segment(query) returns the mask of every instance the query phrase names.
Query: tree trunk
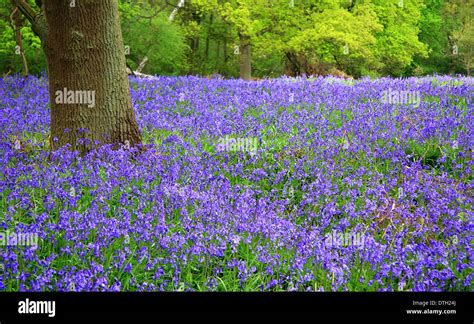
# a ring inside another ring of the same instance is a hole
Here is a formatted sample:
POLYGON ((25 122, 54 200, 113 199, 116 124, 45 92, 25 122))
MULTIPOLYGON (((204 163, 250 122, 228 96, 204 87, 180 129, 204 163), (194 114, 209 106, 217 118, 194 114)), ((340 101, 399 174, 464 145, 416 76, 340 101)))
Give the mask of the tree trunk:
POLYGON ((228 58, 228 50, 227 46, 228 48, 227 35, 227 30, 224 35, 223 53, 224 57, 224 64, 227 64, 228 58))
MULTIPOLYGON (((39 28, 47 61, 51 110, 51 148, 54 150, 67 144, 73 149, 83 152, 90 150, 97 144, 120 143, 132 146, 141 144, 141 137, 132 106, 128 77, 126 71, 125 51, 120 27, 117 0, 91 0, 85 1, 56 0, 43 2, 45 28, 39 28)), ((26 16, 31 10, 25 2, 17 0, 26 16)))
POLYGON ((300 65, 296 56, 293 52, 286 52, 285 55, 286 55, 285 68, 285 74, 286 74, 293 77, 299 76, 301 75, 300 66, 300 65))
POLYGON ((221 41, 219 40, 217 40, 216 58, 215 62, 215 66, 214 68, 217 73, 220 73, 219 69, 220 65, 219 58, 220 60, 220 53, 221 41))
POLYGON ((16 7, 14 0, 10 0, 13 6, 13 10, 10 16, 12 26, 14 30, 15 34, 16 44, 17 44, 16 53, 21 56, 23 64, 24 76, 27 77, 29 73, 27 60, 26 57, 23 46, 21 29, 23 25, 23 18, 21 13, 18 7, 16 7))
POLYGON ((191 46, 190 44, 191 52, 191 57, 190 59, 192 63, 191 66, 191 74, 194 74, 199 72, 199 68, 201 63, 201 61, 199 57, 199 35, 195 37, 191 38, 191 46))
POLYGON ((208 29, 207 30, 206 40, 205 47, 205 61, 207 64, 209 56, 210 36, 212 32, 213 16, 213 14, 212 13, 210 16, 208 29))
POLYGON ((240 42, 240 78, 244 80, 251 80, 251 49, 250 40, 248 36, 245 36, 241 34, 239 34, 240 42))

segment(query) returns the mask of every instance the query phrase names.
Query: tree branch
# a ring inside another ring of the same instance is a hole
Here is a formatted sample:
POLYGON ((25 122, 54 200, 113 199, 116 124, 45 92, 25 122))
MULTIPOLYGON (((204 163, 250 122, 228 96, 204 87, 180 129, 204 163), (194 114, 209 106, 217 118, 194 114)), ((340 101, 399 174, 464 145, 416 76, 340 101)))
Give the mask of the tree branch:
MULTIPOLYGON (((39 37, 40 37, 41 41, 45 41, 47 33, 46 28, 46 22, 43 10, 42 9, 38 12, 33 9, 27 2, 26 0, 14 0, 14 2, 18 8, 30 23, 31 23, 33 32, 39 37)), ((41 5, 43 1, 37 1, 36 3, 41 5)))
POLYGON ((18 55, 21 55, 23 63, 25 77, 29 76, 28 75, 28 65, 26 57, 24 51, 22 43, 21 24, 21 15, 18 10, 18 7, 14 7, 10 17, 11 21, 11 24, 15 32, 15 36, 17 45, 18 47, 16 51, 19 51, 18 55))

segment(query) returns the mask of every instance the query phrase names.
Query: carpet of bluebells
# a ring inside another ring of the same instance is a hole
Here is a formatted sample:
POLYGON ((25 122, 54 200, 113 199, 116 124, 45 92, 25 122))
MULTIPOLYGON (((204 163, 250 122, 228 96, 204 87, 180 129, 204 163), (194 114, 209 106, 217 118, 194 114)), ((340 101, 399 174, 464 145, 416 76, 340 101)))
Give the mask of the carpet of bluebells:
POLYGON ((161 77, 131 80, 132 99, 147 150, 140 154, 126 147, 115 149, 104 147, 83 156, 69 150, 49 151, 49 109, 46 78, 8 76, 0 80, 0 232, 35 234, 38 238, 38 246, 23 246, 4 243, 0 250, 0 290, 13 291, 435 291, 473 291, 474 116, 473 97, 474 79, 462 77, 391 78, 348 80, 333 78, 284 78, 254 82, 192 77, 161 77), (419 92, 421 101, 387 103, 382 99, 384 91, 394 93, 406 91, 419 92), (232 140, 247 139, 254 147, 232 145, 232 140), (225 137, 231 145, 217 146, 225 137))

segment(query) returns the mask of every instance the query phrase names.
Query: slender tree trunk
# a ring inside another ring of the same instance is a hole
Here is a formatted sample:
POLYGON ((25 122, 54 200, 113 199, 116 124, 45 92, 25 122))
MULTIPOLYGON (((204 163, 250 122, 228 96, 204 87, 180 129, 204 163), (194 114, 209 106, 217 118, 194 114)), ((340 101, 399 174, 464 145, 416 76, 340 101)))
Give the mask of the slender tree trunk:
POLYGON ((469 51, 465 58, 465 63, 467 72, 467 76, 471 76, 471 69, 473 58, 473 56, 472 47, 469 47, 469 51))
POLYGON ((206 37, 205 48, 204 61, 207 62, 209 57, 209 47, 210 43, 209 36, 206 37))
POLYGON ((44 1, 42 13, 34 13, 25 0, 16 0, 23 12, 33 25, 33 29, 41 37, 47 62, 51 111, 51 146, 53 150, 68 144, 73 148, 85 153, 97 144, 120 143, 132 146, 141 144, 141 137, 132 106, 128 79, 126 71, 125 51, 120 27, 117 0, 90 0, 84 1, 56 0, 44 1))
POLYGON ((224 35, 223 51, 224 59, 224 64, 227 64, 228 56, 228 49, 227 34, 227 30, 224 35))
POLYGON ((217 47, 216 54, 216 58, 215 63, 216 61, 215 67, 215 71, 217 71, 217 73, 220 73, 219 69, 220 65, 219 61, 220 57, 220 48, 221 44, 220 40, 217 40, 217 47))
POLYGON ((213 14, 211 14, 210 17, 209 22, 209 26, 207 30, 206 40, 205 47, 205 62, 207 62, 209 57, 210 36, 210 35, 212 31, 213 18, 213 14))
POLYGON ((11 1, 14 7, 12 13, 10 17, 12 26, 14 30, 16 42, 17 46, 16 53, 21 56, 23 64, 24 76, 27 77, 29 73, 27 59, 24 50, 22 40, 21 27, 23 26, 22 15, 19 9, 16 5, 14 0, 11 1))
POLYGON ((248 36, 245 36, 239 33, 240 43, 240 78, 244 80, 251 80, 251 49, 250 40, 248 36))
POLYGON ((198 72, 200 67, 201 61, 199 58, 199 35, 195 37, 191 38, 190 43, 191 53, 191 57, 190 59, 192 63, 191 66, 191 74, 196 73, 198 72))

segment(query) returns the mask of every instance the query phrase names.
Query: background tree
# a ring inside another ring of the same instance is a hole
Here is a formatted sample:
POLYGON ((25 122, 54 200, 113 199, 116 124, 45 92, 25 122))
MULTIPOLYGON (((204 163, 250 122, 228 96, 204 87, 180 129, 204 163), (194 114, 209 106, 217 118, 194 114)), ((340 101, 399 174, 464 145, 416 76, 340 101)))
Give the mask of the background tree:
POLYGON ((466 72, 469 76, 473 65, 474 29, 473 18, 472 16, 474 12, 474 0, 452 0, 444 4, 443 13, 446 21, 451 27, 447 34, 448 41, 450 48, 449 58, 451 58, 450 71, 452 73, 466 72))
POLYGON ((380 22, 383 26, 383 29, 375 34, 377 41, 375 51, 377 66, 377 71, 379 75, 391 75, 398 76, 403 75, 406 69, 413 63, 416 56, 427 57, 428 53, 428 46, 420 41, 418 37, 420 32, 419 25, 421 18, 422 10, 424 7, 423 0, 373 0, 373 7, 380 22))
POLYGON ((311 74, 326 74, 338 70, 343 70, 353 75, 360 76, 369 66, 375 66, 375 49, 376 40, 375 33, 382 30, 382 26, 379 22, 373 7, 365 3, 357 4, 349 8, 333 2, 326 2, 318 6, 308 7, 302 9, 310 13, 311 20, 310 24, 296 34, 288 41, 289 46, 288 50, 296 54, 303 63, 301 72, 311 74))
POLYGON ((28 72, 37 75, 44 71, 46 64, 44 56, 42 52, 40 39, 32 31, 31 26, 18 10, 14 2, 16 0, 11 0, 0 7, 0 74, 19 73, 24 69, 24 64, 23 59, 27 60, 28 72), (21 50, 17 43, 18 37, 21 37, 21 50), (11 24, 17 19, 18 24, 11 24))
POLYGON ((152 1, 122 0, 119 4, 119 11, 121 15, 121 23, 126 52, 127 61, 132 69, 137 69, 140 64, 147 57, 146 63, 141 72, 148 74, 152 74, 160 70, 159 74, 166 75, 177 75, 187 73, 189 66, 186 59, 188 47, 183 29, 180 25, 169 20, 169 11, 171 7, 165 2, 159 3, 152 1))

